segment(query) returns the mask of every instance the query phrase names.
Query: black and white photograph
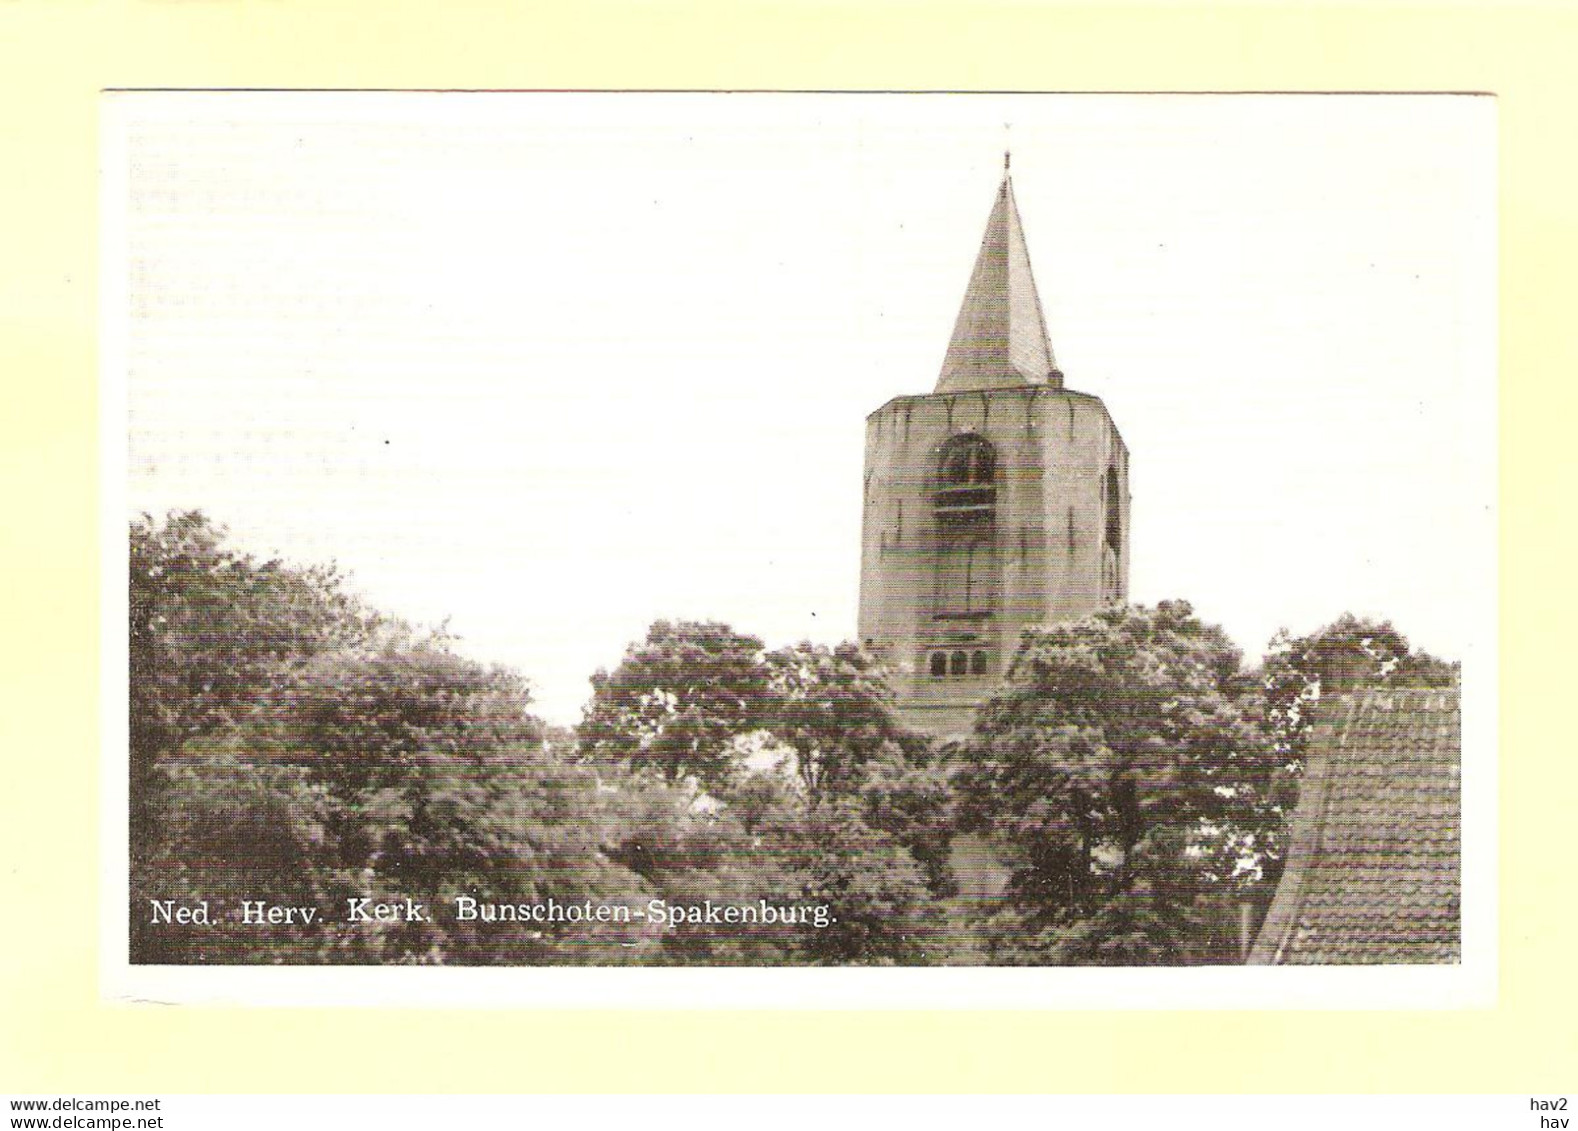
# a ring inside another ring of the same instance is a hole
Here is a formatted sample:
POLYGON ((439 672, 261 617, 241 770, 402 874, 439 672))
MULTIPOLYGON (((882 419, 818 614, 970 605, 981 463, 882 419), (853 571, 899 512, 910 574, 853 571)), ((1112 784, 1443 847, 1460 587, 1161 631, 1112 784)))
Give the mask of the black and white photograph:
POLYGON ((1496 706, 1496 137, 1494 99, 1469 95, 1191 95, 130 91, 107 95, 102 152, 106 948, 125 985, 233 976, 264 998, 300 968, 325 968, 315 986, 379 967, 419 994, 453 968, 618 973, 631 994, 668 971, 857 970, 808 1001, 932 1000, 1146 1005, 1174 992, 1228 1003, 1461 1005, 1494 974, 1496 706))

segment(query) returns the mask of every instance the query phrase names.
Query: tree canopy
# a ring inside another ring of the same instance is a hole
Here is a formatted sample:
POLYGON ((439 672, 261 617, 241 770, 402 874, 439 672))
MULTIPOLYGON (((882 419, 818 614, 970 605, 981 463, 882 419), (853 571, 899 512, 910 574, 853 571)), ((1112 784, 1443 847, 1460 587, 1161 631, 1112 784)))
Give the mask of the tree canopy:
POLYGON ((896 753, 898 757, 924 760, 928 750, 927 740, 898 721, 885 672, 875 659, 850 642, 831 648, 806 642, 773 651, 765 657, 769 673, 763 729, 795 752, 795 767, 812 797, 849 792, 857 787, 867 766, 885 753, 896 753))
POLYGON ((1227 636, 1180 601, 1105 609, 1076 622, 1027 630, 1005 677, 963 744, 941 748, 902 724, 881 665, 856 645, 800 643, 769 650, 759 638, 718 622, 656 621, 612 672, 597 671, 580 727, 548 727, 533 715, 529 684, 515 672, 465 658, 445 633, 418 631, 361 603, 333 567, 291 565, 230 549, 224 531, 196 512, 130 524, 131 953, 142 962, 614 963, 1185 963, 1234 960, 1229 920, 1238 899, 1276 877, 1313 704, 1353 685, 1438 685, 1456 680, 1456 666, 1415 650, 1393 626, 1347 615, 1306 637, 1280 633, 1260 667, 1249 671, 1227 636), (819 920, 667 928, 633 915, 653 903, 820 907, 819 920), (462 897, 494 905, 591 902, 633 911, 621 925, 467 918, 440 912, 462 897), (981 905, 959 895, 953 860, 959 834, 1009 874, 1005 893, 981 905), (154 930, 147 902, 209 900, 224 910, 207 931, 154 930), (431 916, 382 923, 348 919, 342 908, 356 899, 427 904, 431 916), (309 921, 242 924, 242 899, 323 910, 309 921))
POLYGON ((999 954, 1008 960, 1142 964, 1190 961, 1211 931, 1201 918, 1211 889, 1231 882, 1258 837, 1270 835, 1274 816, 1266 806, 1277 764, 1252 702, 1241 702, 1240 655, 1220 629, 1197 620, 1186 602, 1110 609, 1073 623, 1026 631, 1000 691, 981 709, 959 781, 967 825, 989 831, 1011 868, 1006 913, 997 925, 999 954))
POLYGON ((904 752, 923 748, 893 720, 880 670, 854 648, 801 645, 768 654, 757 639, 720 624, 656 624, 613 675, 600 673, 581 733, 545 726, 532 715, 529 687, 516 673, 463 658, 444 634, 418 632, 364 608, 333 569, 261 561, 228 547, 224 532, 198 513, 132 524, 132 957, 143 962, 611 963, 887 962, 924 960, 938 912, 930 885, 948 817, 945 795, 904 752), (821 905, 825 921, 666 930, 634 919, 617 926, 462 919, 446 912, 461 895, 485 904, 582 903, 644 908, 650 903, 821 905), (211 901, 220 910, 210 930, 169 932, 149 923, 149 900, 211 901), (426 916, 386 922, 348 920, 343 908, 356 900, 423 905, 426 916), (242 900, 320 909, 311 920, 262 925, 243 922, 242 900), (783 765, 750 765, 744 757, 751 740, 783 755, 783 765))
POLYGON ((1272 640, 1258 678, 1265 692, 1267 720, 1284 756, 1295 765, 1301 760, 1314 706, 1322 696, 1366 686, 1420 687, 1451 686, 1459 677, 1459 666, 1413 648, 1406 637, 1388 621, 1376 621, 1345 613, 1329 624, 1301 637, 1281 629, 1272 640))
POLYGON ((299 568, 237 552, 226 545, 226 532, 199 512, 175 512, 162 522, 145 515, 129 525, 129 639, 130 843, 134 860, 147 854, 156 832, 150 827, 162 782, 154 769, 159 759, 174 754, 182 744, 240 722, 261 703, 279 696, 299 666, 325 652, 368 645, 387 623, 346 592, 340 574, 332 565, 299 568))
POLYGON ((759 729, 770 713, 767 698, 769 674, 761 641, 718 622, 654 622, 643 641, 631 645, 620 665, 611 673, 599 670, 592 676, 593 696, 585 711, 579 731, 583 751, 601 763, 653 769, 673 783, 692 777, 711 786, 725 781, 733 766, 729 749, 738 736, 759 729))
POLYGON ((768 652, 758 639, 714 622, 657 622, 613 673, 598 673, 581 728, 583 756, 602 773, 655 771, 668 784, 687 781, 722 804, 714 824, 736 824, 747 840, 751 873, 795 899, 832 906, 837 922, 804 934, 797 943, 802 960, 876 962, 917 960, 935 936, 936 895, 950 889, 946 863, 952 806, 945 775, 928 765, 929 743, 899 722, 882 667, 852 643, 830 647, 803 642, 768 652), (751 751, 782 755, 775 765, 752 764, 751 751))

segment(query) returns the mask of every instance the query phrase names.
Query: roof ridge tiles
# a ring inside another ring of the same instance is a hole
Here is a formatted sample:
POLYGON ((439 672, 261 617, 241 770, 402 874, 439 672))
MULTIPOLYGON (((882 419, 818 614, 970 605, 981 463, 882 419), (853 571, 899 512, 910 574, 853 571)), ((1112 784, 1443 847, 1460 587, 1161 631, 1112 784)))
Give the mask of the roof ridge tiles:
POLYGON ((1319 707, 1308 745, 1301 794, 1290 823, 1286 867, 1249 960, 1257 963, 1454 962, 1459 955, 1460 807, 1458 799, 1460 690, 1454 688, 1370 688, 1326 698, 1319 707))

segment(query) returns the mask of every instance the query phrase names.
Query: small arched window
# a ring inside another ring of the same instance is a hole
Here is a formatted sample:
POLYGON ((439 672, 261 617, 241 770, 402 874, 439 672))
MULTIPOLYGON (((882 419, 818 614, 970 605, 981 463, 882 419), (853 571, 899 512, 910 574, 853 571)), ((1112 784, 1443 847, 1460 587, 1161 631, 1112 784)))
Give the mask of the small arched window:
POLYGON ((968 674, 968 655, 963 651, 954 651, 951 657, 951 674, 957 676, 968 674))
POLYGON ((938 651, 930 654, 930 676, 935 677, 947 676, 948 660, 946 653, 938 651))
POLYGON ((940 526, 947 527, 977 527, 991 523, 995 510, 996 455, 993 445, 980 434, 966 433, 951 437, 939 451, 935 511, 940 526))
POLYGON ((976 651, 972 654, 971 661, 971 674, 976 675, 983 675, 987 674, 987 657, 985 651, 976 651))

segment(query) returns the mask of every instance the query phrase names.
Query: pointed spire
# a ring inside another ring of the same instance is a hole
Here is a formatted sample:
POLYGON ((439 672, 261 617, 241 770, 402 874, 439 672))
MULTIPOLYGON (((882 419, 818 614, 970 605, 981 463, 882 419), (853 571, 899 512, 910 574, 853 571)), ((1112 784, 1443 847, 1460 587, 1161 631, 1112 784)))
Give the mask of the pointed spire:
POLYGON ((941 393, 1044 383, 1061 388, 1062 378, 1052 354, 1009 173, 1011 154, 1005 150, 1004 174, 951 339, 935 391, 941 393))

